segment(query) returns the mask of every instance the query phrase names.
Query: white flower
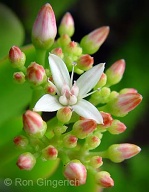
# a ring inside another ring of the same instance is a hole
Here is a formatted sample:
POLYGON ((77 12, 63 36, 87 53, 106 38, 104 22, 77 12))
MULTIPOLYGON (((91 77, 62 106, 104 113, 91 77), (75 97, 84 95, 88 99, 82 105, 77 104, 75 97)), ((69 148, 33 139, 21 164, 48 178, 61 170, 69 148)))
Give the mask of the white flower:
POLYGON ((41 97, 36 104, 33 110, 35 111, 39 111, 50 112, 56 111, 65 106, 68 106, 79 115, 85 118, 94 120, 99 124, 103 124, 103 119, 100 113, 97 109, 96 107, 86 100, 82 99, 84 98, 89 95, 90 95, 89 91, 96 85, 102 74, 104 70, 104 64, 99 64, 95 66, 83 74, 76 80, 72 86, 73 76, 73 71, 71 78, 70 78, 68 70, 65 64, 61 58, 53 54, 49 54, 49 63, 54 83, 56 87, 57 93, 58 94, 54 96, 52 95, 46 94, 41 97))

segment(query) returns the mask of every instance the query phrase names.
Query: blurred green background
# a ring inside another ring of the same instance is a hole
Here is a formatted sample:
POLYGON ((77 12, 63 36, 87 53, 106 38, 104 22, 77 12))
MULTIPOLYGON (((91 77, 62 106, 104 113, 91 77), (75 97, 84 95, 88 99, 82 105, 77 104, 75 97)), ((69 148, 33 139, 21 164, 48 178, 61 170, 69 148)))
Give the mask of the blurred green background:
MULTIPOLYGON (((129 113, 126 117, 121 119, 127 126, 126 132, 117 136, 113 136, 105 132, 102 142, 101 148, 106 149, 110 144, 127 142, 139 145, 142 149, 141 153, 135 157, 120 164, 115 164, 109 161, 104 161, 102 168, 110 173, 115 182, 115 187, 108 189, 104 189, 105 192, 141 192, 148 191, 149 172, 149 168, 148 164, 149 160, 149 132, 148 127, 149 89, 148 81, 149 83, 149 38, 148 34, 149 24, 149 15, 148 10, 149 4, 148 0, 140 1, 142 0, 97 0, 53 0, 49 1, 41 0, 37 1, 23 0, 0 0, 0 11, 0 96, 0 145, 7 143, 13 138, 20 129, 22 125, 20 116, 31 97, 31 90, 27 85, 21 86, 14 84, 12 80, 12 75, 13 71, 6 62, 2 62, 4 57, 8 54, 9 48, 13 45, 23 46, 32 42, 30 36, 33 22, 41 6, 47 2, 51 4, 55 13, 58 25, 62 16, 68 11, 72 14, 75 22, 75 33, 72 39, 79 42, 84 35, 101 26, 108 25, 111 30, 107 40, 96 54, 94 54, 95 59, 95 63, 106 62, 107 67, 119 59, 124 58, 126 61, 126 70, 122 81, 111 89, 119 90, 126 87, 132 87, 137 89, 139 93, 143 95, 143 101, 135 110, 129 113)), ((88 178, 87 185, 75 188, 64 186, 59 187, 45 186, 17 186, 5 187, 2 180, 0 184, 0 191, 25 191, 29 190, 36 191, 65 191, 74 191, 79 192, 84 190, 89 191, 97 191, 91 182, 92 178, 88 178)), ((55 174, 48 179, 64 179, 62 175, 62 168, 60 165, 55 174)), ((5 168, 0 165, 0 172, 5 168)), ((6 152, 1 152, 0 157, 6 152)), ((34 60, 34 57, 27 62, 34 60)), ((5 174, 9 177, 9 172, 5 174)))

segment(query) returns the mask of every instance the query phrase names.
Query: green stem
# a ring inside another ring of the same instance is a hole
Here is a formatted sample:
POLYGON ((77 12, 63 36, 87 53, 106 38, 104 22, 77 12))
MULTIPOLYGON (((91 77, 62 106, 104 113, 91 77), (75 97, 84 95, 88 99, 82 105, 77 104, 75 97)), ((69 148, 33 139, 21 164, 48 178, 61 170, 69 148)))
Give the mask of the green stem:
POLYGON ((42 49, 37 49, 36 47, 36 62, 44 67, 45 66, 45 62, 46 50, 42 49))

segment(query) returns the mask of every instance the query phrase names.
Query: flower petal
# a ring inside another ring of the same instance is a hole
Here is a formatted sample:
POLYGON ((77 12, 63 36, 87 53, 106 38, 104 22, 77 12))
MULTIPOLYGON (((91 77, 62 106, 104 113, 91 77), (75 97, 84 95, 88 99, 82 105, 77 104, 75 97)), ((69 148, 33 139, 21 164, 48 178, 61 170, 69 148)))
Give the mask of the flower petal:
POLYGON ((58 101, 57 97, 56 96, 52 96, 48 94, 46 94, 42 96, 37 102, 34 108, 32 109, 35 111, 51 112, 56 111, 61 108, 63 107, 58 101))
POLYGON ((99 64, 95 66, 86 72, 77 79, 76 84, 79 88, 79 97, 83 98, 97 83, 99 80, 104 70, 104 65, 106 64, 102 63, 100 64, 99 64))
POLYGON ((77 103, 78 104, 72 106, 73 110, 79 115, 83 117, 88 119, 92 119, 96 121, 99 124, 103 124, 103 119, 100 113, 94 105, 93 105, 89 102, 83 99, 81 100, 77 103))
MULTIPOLYGON (((64 86, 62 85, 68 84, 66 85, 70 86, 70 78, 68 70, 65 64, 61 58, 53 54, 50 54, 48 60, 49 58, 49 63, 52 75, 54 82, 54 83, 56 86, 58 90, 60 92, 62 87, 64 86)), ((57 93, 59 94, 61 93, 57 93)))

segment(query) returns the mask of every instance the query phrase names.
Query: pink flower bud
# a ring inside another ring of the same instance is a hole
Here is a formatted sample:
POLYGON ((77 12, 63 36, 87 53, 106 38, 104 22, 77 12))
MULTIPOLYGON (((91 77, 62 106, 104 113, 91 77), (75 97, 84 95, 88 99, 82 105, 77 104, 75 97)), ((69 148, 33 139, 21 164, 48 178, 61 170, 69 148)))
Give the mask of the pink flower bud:
POLYGON ((71 42, 71 38, 66 34, 63 35, 59 38, 58 38, 57 42, 59 46, 65 49, 65 46, 69 44, 71 42))
POLYGON ((28 144, 28 140, 25 136, 21 135, 17 136, 13 139, 14 144, 18 147, 21 148, 25 148, 28 144))
POLYGON ((72 114, 72 109, 71 111, 70 107, 64 107, 60 109, 57 111, 57 116, 58 120, 62 122, 63 123, 68 123, 70 121, 72 114))
POLYGON ((95 121, 91 119, 86 119, 84 120, 80 120, 76 122, 73 126, 73 131, 72 129, 74 136, 75 134, 78 138, 83 139, 85 138, 96 129, 97 125, 96 121, 95 121))
POLYGON ((81 47, 83 48, 83 52, 89 54, 93 54, 98 51, 98 50, 103 43, 107 37, 109 33, 109 28, 108 26, 105 26, 101 27, 93 31, 87 35, 83 37, 80 43, 81 47))
POLYGON ((84 71, 85 71, 89 70, 92 66, 94 62, 94 58, 87 54, 83 54, 85 55, 82 55, 78 58, 77 63, 77 67, 84 71))
POLYGON ((98 82, 95 87, 95 89, 102 87, 106 84, 107 80, 107 77, 105 73, 103 73, 100 78, 98 82))
POLYGON ((25 82, 25 76, 23 72, 16 72, 13 74, 13 78, 15 81, 16 82, 21 84, 25 82))
POLYGON ((64 146, 68 148, 73 148, 77 146, 77 144, 78 138, 76 136, 68 134, 69 135, 64 136, 63 141, 64 146))
POLYGON ((31 170, 34 166, 36 162, 36 159, 35 158, 31 153, 27 152, 22 154, 21 154, 18 159, 17 164, 18 167, 23 170, 31 170))
POLYGON ((100 145, 101 141, 99 137, 95 135, 91 135, 86 138, 86 142, 87 148, 91 150, 92 149, 94 149, 100 145))
POLYGON ((117 144, 111 145, 108 149, 108 156, 110 160, 116 163, 118 163, 124 161, 126 159, 128 159, 138 154, 141 150, 141 148, 133 144, 124 143, 122 144, 117 144))
POLYGON ((44 88, 46 93, 50 94, 51 95, 55 95, 56 93, 56 87, 52 84, 54 83, 50 83, 46 84, 45 88, 44 88))
POLYGON ((112 124, 108 129, 108 131, 112 134, 118 134, 123 133, 126 129, 126 128, 125 124, 121 122, 118 120, 113 120, 112 124))
POLYGON ((137 93, 137 90, 133 88, 125 88, 123 89, 118 93, 122 94, 133 93, 137 93))
POLYGON ((40 10, 34 23, 32 31, 32 40, 35 47, 42 49, 49 49, 53 43, 57 33, 57 30, 55 16, 54 12, 50 4, 48 3, 46 3, 40 10))
POLYGON ((113 120, 112 116, 108 113, 106 113, 102 111, 100 112, 103 118, 103 125, 99 125, 99 126, 101 129, 102 131, 102 129, 110 127, 113 121, 113 120))
POLYGON ((64 34, 66 34, 71 37, 74 33, 74 21, 70 13, 68 11, 63 17, 60 24, 59 28, 59 32, 60 36, 64 34))
POLYGON ((85 166, 78 160, 73 160, 71 161, 67 164, 66 165, 64 169, 64 175, 71 183, 71 185, 77 186, 82 185, 86 183, 87 172, 85 166))
POLYGON ((63 52, 61 48, 55 48, 50 52, 60 57, 61 58, 63 58, 64 57, 63 52))
POLYGON ((126 94, 121 94, 116 98, 112 100, 107 104, 107 108, 110 112, 112 114, 116 116, 120 116, 119 117, 127 115, 128 111, 129 112, 138 106, 142 100, 142 96, 140 94, 136 93, 128 93, 126 94))
POLYGON ((116 84, 122 79, 124 71, 125 71, 125 60, 122 59, 117 61, 108 69, 107 69, 106 73, 107 77, 107 82, 106 86, 110 86, 116 84))
POLYGON ((58 155, 58 151, 54 146, 50 145, 49 146, 42 150, 42 156, 44 160, 55 160, 56 159, 58 155))
POLYGON ((35 62, 33 62, 28 66, 27 70, 27 74, 26 75, 28 80, 35 85, 39 85, 43 83, 44 82, 46 78, 46 74, 44 69, 43 66, 40 65, 35 62))
POLYGON ((95 177, 97 184, 98 184, 102 187, 106 188, 113 187, 114 186, 114 182, 109 173, 105 171, 101 171, 97 173, 95 177))
POLYGON ((27 110, 25 114, 23 116, 23 123, 25 132, 29 134, 31 136, 37 137, 40 138, 45 134, 47 126, 45 122, 44 122, 39 114, 35 112, 28 110, 27 110))
POLYGON ((102 158, 103 157, 97 156, 93 156, 90 160, 90 164, 92 167, 97 169, 97 168, 101 167, 103 163, 102 158))
POLYGON ((15 46, 12 46, 9 52, 9 58, 11 62, 13 67, 16 68, 22 68, 20 67, 24 66, 26 59, 26 58, 25 54, 21 51, 19 47, 15 46))
POLYGON ((82 48, 78 45, 79 44, 73 41, 71 41, 65 48, 65 52, 66 52, 72 55, 79 56, 82 54, 82 48))

